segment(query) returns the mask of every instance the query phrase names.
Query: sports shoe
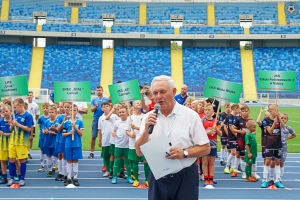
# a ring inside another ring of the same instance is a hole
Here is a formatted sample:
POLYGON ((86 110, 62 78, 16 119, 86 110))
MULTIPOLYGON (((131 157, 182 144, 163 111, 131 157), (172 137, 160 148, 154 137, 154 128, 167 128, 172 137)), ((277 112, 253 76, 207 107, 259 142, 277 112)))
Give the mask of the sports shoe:
POLYGON ((254 179, 255 181, 259 181, 258 180, 256 177, 252 176, 251 176, 253 180, 254 179))
POLYGON ((248 182, 256 182, 256 179, 253 179, 253 177, 248 177, 250 178, 245 178, 245 181, 248 182))
POLYGON ((270 180, 268 183, 268 186, 274 185, 274 180, 270 180))
POLYGON ((229 167, 225 167, 224 172, 226 174, 230 174, 230 172, 229 167))
POLYGON ((56 181, 60 181, 65 177, 61 174, 58 174, 55 179, 56 181))
POLYGON ((64 186, 66 186, 72 183, 71 179, 68 179, 68 177, 65 183, 64 181, 64 186))
POLYGON ((94 153, 90 153, 88 157, 89 158, 94 158, 94 153))
POLYGON ((120 172, 119 177, 120 178, 126 179, 127 177, 124 172, 120 172))
POLYGON ((113 175, 113 172, 111 171, 108 177, 110 179, 112 179, 113 175))
POLYGON ((20 187, 25 186, 25 180, 20 180, 18 184, 20 187))
POLYGON ((9 187, 14 184, 15 184, 15 181, 12 179, 10 179, 7 184, 8 188, 9 187))
POLYGON ((227 163, 223 160, 221 160, 220 163, 221 166, 225 166, 226 164, 227 163))
POLYGON ((67 182, 67 176, 64 176, 62 180, 63 183, 67 182))
POLYGON ((52 171, 49 171, 47 175, 47 177, 52 177, 53 173, 52 175, 52 171))
POLYGON ((268 186, 268 182, 264 180, 263 182, 262 180, 261 188, 267 188, 268 186))
POLYGON ((51 172, 53 176, 54 175, 56 174, 54 167, 51 172))
POLYGON ((79 183, 77 178, 75 178, 73 179, 73 183, 75 186, 79 186, 79 183))
POLYGON ((38 172, 44 172, 45 170, 43 166, 41 166, 38 170, 38 172))
POLYGON ((117 182, 117 177, 113 177, 112 180, 112 184, 116 184, 117 182))
POLYGON ((52 168, 55 170, 58 170, 58 164, 54 164, 56 165, 52 168))
POLYGON ((133 184, 134 181, 133 180, 131 177, 128 177, 127 180, 128 183, 133 184))
POLYGON ((19 178, 17 174, 14 176, 14 181, 19 181, 19 178))
POLYGON ((103 177, 108 177, 110 174, 110 172, 105 172, 103 175, 103 177))
POLYGON ((32 159, 32 157, 29 153, 28 155, 28 158, 31 159, 32 159))
POLYGON ((278 180, 275 184, 276 187, 279 188, 284 188, 284 185, 279 181, 278 180))
POLYGON ((138 180, 134 180, 134 182, 132 184, 133 187, 138 187, 139 185, 139 181, 138 180))
POLYGON ((234 168, 230 168, 230 173, 233 173, 234 172, 234 168))
POLYGON ((231 175, 231 177, 237 177, 237 172, 234 171, 231 175))
POLYGON ((257 180, 261 178, 257 173, 252 173, 252 177, 253 175, 257 180))
POLYGON ((204 187, 208 185, 209 185, 210 181, 209 183, 209 180, 205 180, 204 183, 204 187))
POLYGON ((0 180, 0 184, 7 184, 8 182, 7 178, 3 178, 0 180))
POLYGON ((200 175, 200 176, 199 180, 204 181, 204 174, 200 175))
POLYGON ((147 181, 146 179, 145 184, 148 188, 149 186, 148 179, 147 181))
POLYGON ((106 170, 106 166, 103 166, 102 168, 102 172, 106 172, 107 168, 106 170))
POLYGON ((247 173, 243 172, 242 177, 244 179, 246 179, 246 174, 247 173))
POLYGON ((215 186, 214 185, 214 184, 213 180, 208 180, 209 185, 215 186))

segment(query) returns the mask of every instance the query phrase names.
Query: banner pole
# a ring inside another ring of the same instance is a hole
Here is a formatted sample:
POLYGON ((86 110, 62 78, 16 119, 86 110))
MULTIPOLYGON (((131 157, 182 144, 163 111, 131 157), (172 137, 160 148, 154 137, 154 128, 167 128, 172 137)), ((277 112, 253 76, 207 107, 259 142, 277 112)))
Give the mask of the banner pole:
MULTIPOLYGON (((15 121, 16 120, 15 115, 13 104, 13 97, 11 97, 11 105, 13 116, 13 120, 15 121)), ((17 133, 16 128, 14 125, 14 129, 15 135, 17 133)))

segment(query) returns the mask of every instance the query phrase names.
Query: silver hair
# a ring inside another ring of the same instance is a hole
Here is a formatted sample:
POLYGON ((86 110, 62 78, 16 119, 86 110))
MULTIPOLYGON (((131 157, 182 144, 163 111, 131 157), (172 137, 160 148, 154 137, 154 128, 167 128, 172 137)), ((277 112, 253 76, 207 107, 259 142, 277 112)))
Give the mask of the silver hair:
POLYGON ((151 83, 151 87, 152 87, 154 82, 157 81, 167 81, 171 90, 173 90, 174 86, 174 82, 173 79, 169 76, 163 75, 158 76, 154 77, 154 78, 151 83))

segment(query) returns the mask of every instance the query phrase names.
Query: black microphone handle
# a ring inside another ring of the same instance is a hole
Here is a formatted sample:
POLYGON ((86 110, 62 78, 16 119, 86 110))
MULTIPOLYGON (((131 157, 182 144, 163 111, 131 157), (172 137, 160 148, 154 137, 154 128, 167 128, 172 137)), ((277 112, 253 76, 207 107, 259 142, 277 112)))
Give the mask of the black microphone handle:
POLYGON ((154 125, 150 125, 148 129, 148 134, 152 134, 154 127, 154 125))

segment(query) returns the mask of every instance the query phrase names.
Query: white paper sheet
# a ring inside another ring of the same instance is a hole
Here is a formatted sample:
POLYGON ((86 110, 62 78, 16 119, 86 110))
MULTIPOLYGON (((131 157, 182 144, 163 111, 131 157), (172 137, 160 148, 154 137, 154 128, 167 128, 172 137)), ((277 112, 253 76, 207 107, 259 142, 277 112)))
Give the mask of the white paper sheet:
POLYGON ((160 134, 162 135, 158 137, 141 146, 141 150, 147 161, 154 176, 156 180, 164 176, 174 172, 182 169, 183 168, 180 161, 178 159, 174 160, 169 159, 165 158, 166 152, 169 152, 170 147, 169 142, 170 142, 166 135, 164 134, 160 134))

